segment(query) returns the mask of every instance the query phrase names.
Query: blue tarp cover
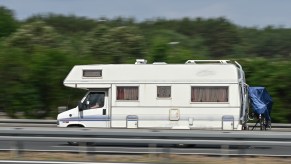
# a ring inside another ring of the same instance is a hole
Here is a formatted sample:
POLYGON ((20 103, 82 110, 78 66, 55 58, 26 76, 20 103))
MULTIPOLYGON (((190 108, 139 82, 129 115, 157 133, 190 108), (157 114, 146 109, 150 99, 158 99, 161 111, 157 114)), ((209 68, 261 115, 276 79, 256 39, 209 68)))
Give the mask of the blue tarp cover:
POLYGON ((261 114, 265 117, 267 121, 271 120, 270 114, 272 109, 272 103, 273 105, 272 98, 264 87, 249 87, 248 91, 251 104, 253 108, 254 113, 258 115, 261 114))

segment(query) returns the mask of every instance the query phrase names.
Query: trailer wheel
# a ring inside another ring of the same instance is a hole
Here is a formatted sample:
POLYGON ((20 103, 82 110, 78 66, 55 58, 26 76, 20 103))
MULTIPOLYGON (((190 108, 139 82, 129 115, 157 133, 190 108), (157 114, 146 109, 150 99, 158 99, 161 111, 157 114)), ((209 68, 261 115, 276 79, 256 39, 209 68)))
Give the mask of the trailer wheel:
POLYGON ((249 127, 247 125, 243 125, 242 128, 242 130, 249 130, 249 127))
POLYGON ((260 130, 270 130, 271 128, 271 122, 266 120, 265 117, 262 117, 260 121, 260 130))
POLYGON ((266 130, 266 121, 264 117, 263 116, 260 120, 260 130, 266 130))

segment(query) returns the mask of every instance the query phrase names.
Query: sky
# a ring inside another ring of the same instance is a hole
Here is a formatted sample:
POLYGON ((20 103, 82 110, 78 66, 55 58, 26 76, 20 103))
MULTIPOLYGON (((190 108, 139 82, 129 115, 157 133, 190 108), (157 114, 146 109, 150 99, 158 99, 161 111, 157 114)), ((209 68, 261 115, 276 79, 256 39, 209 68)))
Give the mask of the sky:
POLYGON ((211 18, 224 17, 236 25, 250 27, 265 27, 270 25, 278 27, 282 27, 291 28, 291 0, 0 0, 0 6, 4 6, 9 9, 13 10, 17 19, 23 20, 33 15, 50 13, 68 15, 84 16, 90 18, 97 19, 101 17, 114 18, 119 16, 126 17, 132 17, 139 21, 156 18, 175 19, 179 19, 184 17, 195 18, 199 17, 204 18, 211 18))

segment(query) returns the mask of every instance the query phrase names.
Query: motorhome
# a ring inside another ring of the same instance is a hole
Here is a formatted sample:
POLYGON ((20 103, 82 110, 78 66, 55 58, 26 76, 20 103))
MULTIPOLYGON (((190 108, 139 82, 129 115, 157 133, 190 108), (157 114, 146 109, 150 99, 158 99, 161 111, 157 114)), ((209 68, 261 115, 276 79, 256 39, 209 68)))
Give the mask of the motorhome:
POLYGON ((189 60, 182 64, 169 64, 162 62, 147 64, 147 61, 143 59, 137 59, 134 64, 112 64, 78 65, 74 66, 63 82, 65 86, 75 88, 89 90, 75 108, 60 113, 57 118, 58 127, 87 127, 110 128, 147 128, 170 129, 204 129, 227 130, 241 130, 246 129, 248 118, 248 101, 245 77, 243 69, 239 63, 226 60, 189 60))

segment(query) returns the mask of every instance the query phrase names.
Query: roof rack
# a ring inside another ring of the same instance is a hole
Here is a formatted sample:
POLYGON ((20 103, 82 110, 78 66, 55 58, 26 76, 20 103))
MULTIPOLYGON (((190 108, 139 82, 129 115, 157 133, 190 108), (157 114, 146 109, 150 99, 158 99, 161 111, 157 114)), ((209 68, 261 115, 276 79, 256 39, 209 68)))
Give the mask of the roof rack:
POLYGON ((210 63, 214 63, 227 64, 227 63, 231 61, 229 60, 188 60, 184 63, 187 64, 198 64, 203 63, 201 64, 210 63))
POLYGON ((156 65, 161 64, 168 64, 165 62, 155 62, 152 64, 158 64, 156 65))

